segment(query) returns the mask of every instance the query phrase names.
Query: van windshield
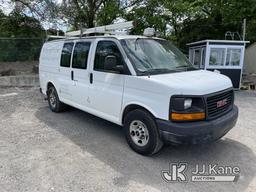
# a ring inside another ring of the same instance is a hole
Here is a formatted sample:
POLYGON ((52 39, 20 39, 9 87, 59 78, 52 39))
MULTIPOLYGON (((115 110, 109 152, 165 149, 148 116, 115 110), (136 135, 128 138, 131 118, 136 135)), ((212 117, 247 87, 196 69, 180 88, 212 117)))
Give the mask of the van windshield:
POLYGON ((188 60, 173 44, 168 41, 159 39, 139 38, 135 39, 124 39, 120 41, 128 57, 136 69, 138 75, 156 74, 169 73, 183 71, 192 70, 196 70, 193 66, 188 60))

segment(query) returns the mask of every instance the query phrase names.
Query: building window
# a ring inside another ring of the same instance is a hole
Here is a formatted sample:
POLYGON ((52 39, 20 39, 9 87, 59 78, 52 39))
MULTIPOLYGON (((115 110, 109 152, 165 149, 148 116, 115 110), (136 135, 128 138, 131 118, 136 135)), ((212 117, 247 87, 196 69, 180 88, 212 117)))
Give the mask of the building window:
POLYGON ((194 58, 194 65, 198 67, 200 67, 201 61, 201 48, 199 49, 195 49, 194 58))
POLYGON ((237 48, 228 48, 227 50, 226 65, 227 66, 238 66, 240 65, 241 49, 237 48))
POLYGON ((211 48, 210 53, 210 60, 209 64, 212 66, 224 66, 225 54, 225 48, 211 48))

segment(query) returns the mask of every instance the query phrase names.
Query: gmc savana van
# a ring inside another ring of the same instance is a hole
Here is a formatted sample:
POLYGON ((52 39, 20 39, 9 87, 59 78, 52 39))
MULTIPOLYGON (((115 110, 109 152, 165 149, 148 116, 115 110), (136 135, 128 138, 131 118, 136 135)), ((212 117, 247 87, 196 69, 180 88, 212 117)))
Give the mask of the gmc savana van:
POLYGON ((238 109, 234 104, 234 93, 230 79, 222 74, 196 69, 178 49, 169 42, 163 39, 129 35, 125 36, 115 35, 111 36, 99 36, 58 40, 47 42, 43 46, 40 57, 39 73, 41 92, 47 96, 50 109, 54 112, 59 112, 69 105, 117 124, 123 126, 126 139, 130 147, 139 154, 150 155, 159 151, 164 143, 187 144, 203 143, 217 140, 226 134, 236 123, 238 116, 238 109))

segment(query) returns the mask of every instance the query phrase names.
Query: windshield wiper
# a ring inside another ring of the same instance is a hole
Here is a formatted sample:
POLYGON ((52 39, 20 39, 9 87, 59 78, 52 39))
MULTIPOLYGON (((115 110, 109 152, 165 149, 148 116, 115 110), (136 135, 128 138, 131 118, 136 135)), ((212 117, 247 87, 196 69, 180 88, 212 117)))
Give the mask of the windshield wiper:
POLYGON ((174 70, 166 68, 154 68, 156 69, 152 68, 144 71, 140 71, 141 74, 145 74, 149 75, 153 74, 166 73, 174 72, 181 71, 179 70, 174 70))
POLYGON ((176 67, 177 68, 187 68, 192 66, 185 65, 181 65, 176 67))
POLYGON ((177 66, 176 69, 182 69, 191 70, 195 70, 198 69, 193 66, 183 65, 179 66, 177 66))

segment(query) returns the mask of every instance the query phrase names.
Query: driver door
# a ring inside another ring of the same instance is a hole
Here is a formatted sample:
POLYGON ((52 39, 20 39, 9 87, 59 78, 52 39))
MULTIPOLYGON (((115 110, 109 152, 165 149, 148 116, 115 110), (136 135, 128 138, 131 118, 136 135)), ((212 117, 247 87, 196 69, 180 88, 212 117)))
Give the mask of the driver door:
POLYGON ((95 56, 93 62, 93 69, 91 69, 90 78, 90 84, 89 88, 90 96, 90 107, 95 113, 103 118, 116 122, 118 123, 121 110, 123 94, 124 85, 124 81, 125 75, 112 70, 106 70, 105 63, 105 58, 110 55, 114 55, 117 59, 117 65, 122 65, 124 64, 122 55, 115 41, 111 40, 99 40, 96 45, 95 56))

